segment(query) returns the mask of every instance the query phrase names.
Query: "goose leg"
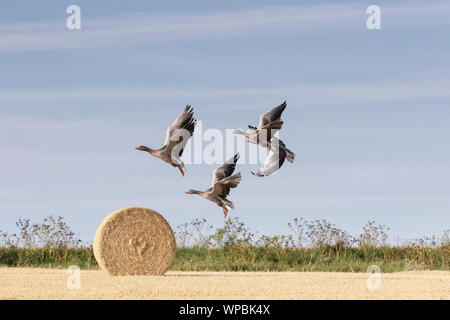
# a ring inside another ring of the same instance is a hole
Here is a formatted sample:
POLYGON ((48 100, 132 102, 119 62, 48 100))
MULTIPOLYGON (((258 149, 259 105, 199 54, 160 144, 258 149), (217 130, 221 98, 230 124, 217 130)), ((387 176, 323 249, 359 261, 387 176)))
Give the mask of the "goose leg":
POLYGON ((228 210, 225 205, 221 208, 223 208, 224 218, 228 217, 227 216, 228 210))
POLYGON ((183 177, 184 177, 184 172, 179 164, 178 166, 177 166, 183 177))

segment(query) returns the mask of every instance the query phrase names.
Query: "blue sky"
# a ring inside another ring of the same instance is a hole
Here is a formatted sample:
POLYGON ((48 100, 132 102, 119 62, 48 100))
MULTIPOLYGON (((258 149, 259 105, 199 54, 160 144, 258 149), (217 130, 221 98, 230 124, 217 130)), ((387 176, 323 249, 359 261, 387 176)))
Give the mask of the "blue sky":
POLYGON ((441 233, 450 227, 450 63, 449 59, 450 1, 353 1, 345 2, 321 1, 229 1, 225 2, 195 1, 150 2, 146 1, 54 1, 16 1, 3 4, 0 19, 0 229, 13 232, 18 218, 38 220, 47 215, 62 215, 83 239, 91 241, 98 225, 107 214, 119 208, 134 205, 148 207, 161 212, 173 227, 202 216, 215 226, 223 225, 222 211, 215 204, 183 193, 189 188, 202 189, 209 186, 215 165, 188 165, 187 175, 183 179, 177 170, 134 149, 139 144, 160 148, 164 140, 166 128, 187 104, 193 105, 197 119, 203 120, 203 129, 243 128, 248 124, 257 125, 259 114, 287 99, 282 138, 298 156, 294 165, 287 163, 277 175, 262 179, 251 176, 257 165, 238 165, 244 180, 230 195, 236 206, 230 216, 238 216, 254 230, 268 234, 287 232, 287 225, 293 218, 326 219, 355 234, 369 219, 390 226, 392 236, 403 239, 441 233), (82 12, 82 30, 66 30, 66 7, 71 4, 80 5, 82 12), (366 29, 366 7, 371 4, 380 5, 382 30, 366 29))

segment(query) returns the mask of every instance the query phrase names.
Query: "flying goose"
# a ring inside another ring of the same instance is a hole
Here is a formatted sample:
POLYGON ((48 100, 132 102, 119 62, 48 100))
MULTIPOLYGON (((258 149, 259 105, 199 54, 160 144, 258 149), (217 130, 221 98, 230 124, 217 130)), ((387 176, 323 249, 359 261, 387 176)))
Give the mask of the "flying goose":
POLYGON ((256 173, 252 172, 252 174, 261 177, 270 175, 278 171, 284 163, 286 159, 287 160, 292 163, 295 159, 295 154, 287 148, 285 144, 280 140, 275 137, 272 137, 270 146, 269 150, 269 154, 264 163, 261 167, 256 173))
POLYGON ((281 116, 283 112, 287 105, 286 100, 283 103, 276 107, 261 115, 260 120, 258 127, 256 127, 249 125, 250 132, 246 132, 239 130, 234 130, 233 133, 243 135, 247 138, 250 143, 258 144, 266 148, 270 149, 270 143, 271 139, 276 132, 281 129, 283 125, 283 121, 281 120, 281 116))
POLYGON ((185 168, 184 164, 181 159, 183 152, 189 138, 193 135, 196 123, 196 119, 193 118, 193 108, 188 104, 185 109, 168 128, 166 134, 166 138, 163 146, 159 149, 152 149, 142 145, 135 148, 135 149, 148 152, 153 156, 158 158, 168 163, 174 167, 177 167, 183 176, 184 176, 183 168, 185 168))
POLYGON ((234 209, 233 203, 226 198, 229 194, 231 188, 237 187, 241 180, 241 174, 239 173, 232 175, 235 169, 237 161, 240 156, 238 152, 235 156, 214 170, 213 174, 213 178, 211 187, 204 191, 199 191, 190 189, 185 192, 187 194, 197 194, 204 198, 209 200, 215 203, 223 209, 224 217, 225 219, 227 217, 228 209, 227 207, 234 209))

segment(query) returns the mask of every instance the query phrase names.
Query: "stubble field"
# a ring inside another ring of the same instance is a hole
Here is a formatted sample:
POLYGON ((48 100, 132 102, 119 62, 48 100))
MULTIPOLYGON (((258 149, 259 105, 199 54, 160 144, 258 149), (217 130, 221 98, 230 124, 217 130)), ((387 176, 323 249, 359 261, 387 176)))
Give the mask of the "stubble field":
MULTIPOLYGON (((17 268, 0 268, 0 299, 446 299, 450 299, 450 271, 415 271, 381 274, 380 288, 369 290, 367 286, 368 273, 313 272, 184 272, 172 271, 161 277, 136 276, 112 277, 99 270, 81 270, 80 275, 80 289, 69 289, 67 285, 68 278, 72 280, 74 275, 63 269, 17 268)), ((68 282, 73 286, 76 282, 68 282)))

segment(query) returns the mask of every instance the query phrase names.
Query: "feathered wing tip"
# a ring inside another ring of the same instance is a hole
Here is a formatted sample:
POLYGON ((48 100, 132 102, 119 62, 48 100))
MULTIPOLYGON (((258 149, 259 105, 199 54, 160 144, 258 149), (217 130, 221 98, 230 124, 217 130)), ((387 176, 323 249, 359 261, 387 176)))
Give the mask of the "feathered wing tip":
POLYGON ((265 175, 260 173, 259 172, 255 173, 252 171, 251 170, 252 175, 259 177, 264 177, 269 175, 265 175))
POLYGON ((191 136, 193 135, 195 128, 196 124, 197 126, 197 120, 192 116, 194 116, 194 112, 192 107, 191 105, 187 105, 185 109, 185 110, 188 114, 187 122, 184 123, 182 128, 188 130, 191 136))
POLYGON ((280 140, 279 141, 279 147, 283 149, 286 154, 286 160, 290 162, 291 163, 293 163, 295 159, 295 153, 288 149, 284 143, 280 140))
POLYGON ((238 186, 242 179, 241 173, 239 171, 238 173, 228 177, 222 180, 225 183, 231 188, 234 188, 238 186))
POLYGON ((185 110, 187 113, 192 113, 193 115, 193 109, 191 105, 186 105, 185 110))
POLYGON ((189 105, 187 105, 184 110, 167 129, 166 138, 164 145, 173 147, 173 143, 178 142, 182 134, 183 136, 185 129, 192 137, 197 121, 194 117, 194 113, 193 108, 189 105))
POLYGON ((286 100, 278 106, 274 108, 276 111, 277 117, 281 117, 281 115, 287 106, 287 104, 286 100))
POLYGON ((233 176, 238 182, 239 184, 241 182, 242 178, 241 173, 239 172, 233 176))
POLYGON ((229 164, 236 164, 239 158, 240 158, 240 154, 239 152, 235 154, 232 158, 229 159, 224 163, 229 164))
POLYGON ((288 149, 284 150, 286 151, 286 160, 290 162, 291 163, 293 163, 295 160, 295 153, 291 151, 288 149))
POLYGON ((227 199, 224 199, 224 201, 226 205, 227 206, 231 209, 235 209, 234 204, 233 202, 227 199))
POLYGON ((286 160, 293 164, 294 161, 296 156, 295 153, 288 149, 285 143, 281 140, 275 138, 275 139, 272 140, 276 143, 278 143, 278 147, 283 150, 286 154, 286 160))
POLYGON ((249 125, 248 124, 248 128, 251 130, 255 130, 256 132, 257 128, 257 127, 249 125))

